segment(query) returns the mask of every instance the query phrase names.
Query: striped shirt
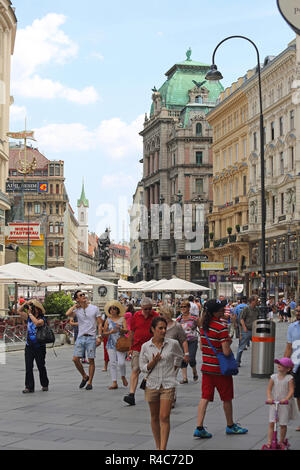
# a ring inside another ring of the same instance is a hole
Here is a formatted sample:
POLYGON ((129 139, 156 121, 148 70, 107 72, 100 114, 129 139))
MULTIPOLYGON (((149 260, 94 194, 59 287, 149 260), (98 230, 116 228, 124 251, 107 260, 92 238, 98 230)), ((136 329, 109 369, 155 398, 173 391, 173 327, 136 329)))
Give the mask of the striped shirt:
MULTIPOLYGON (((212 374, 221 375, 221 373, 218 360, 213 350, 209 345, 204 332, 203 328, 200 329, 201 334, 202 356, 202 364, 201 371, 205 373, 212 374)), ((220 320, 213 318, 206 333, 212 345, 218 352, 222 352, 222 343, 230 339, 228 332, 228 327, 220 320)))

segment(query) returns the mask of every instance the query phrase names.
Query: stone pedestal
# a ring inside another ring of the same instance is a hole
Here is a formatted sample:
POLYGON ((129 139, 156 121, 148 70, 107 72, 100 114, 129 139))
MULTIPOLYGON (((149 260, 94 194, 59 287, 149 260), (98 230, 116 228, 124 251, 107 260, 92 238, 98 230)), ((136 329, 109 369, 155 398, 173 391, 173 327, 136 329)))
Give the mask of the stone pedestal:
POLYGON ((118 281, 120 277, 117 273, 110 271, 100 271, 95 274, 95 276, 101 279, 115 284, 115 287, 111 286, 94 286, 93 291, 93 304, 99 307, 100 311, 104 311, 104 305, 109 301, 118 298, 118 281))

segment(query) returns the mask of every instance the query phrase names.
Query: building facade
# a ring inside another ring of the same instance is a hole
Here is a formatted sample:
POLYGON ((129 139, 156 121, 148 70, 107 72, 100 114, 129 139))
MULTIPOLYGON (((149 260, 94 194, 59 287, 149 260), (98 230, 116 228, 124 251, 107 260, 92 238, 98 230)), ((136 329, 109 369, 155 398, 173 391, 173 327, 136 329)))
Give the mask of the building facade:
MULTIPOLYGON (((284 51, 277 56, 266 58, 262 71, 262 86, 264 121, 265 161, 266 221, 266 251, 267 293, 277 299, 282 296, 290 298, 297 296, 297 291, 299 280, 299 265, 300 199, 300 128, 299 101, 296 88, 299 88, 300 70, 300 37, 292 41, 284 51)), ((249 161, 250 183, 248 196, 249 202, 249 221, 247 233, 247 237, 249 244, 249 275, 251 292, 258 292, 261 280, 261 254, 260 233, 261 193, 260 151, 256 136, 259 135, 258 94, 257 75, 248 81, 245 90, 249 105, 249 132, 250 150, 249 161)))
POLYGON ((78 238, 81 250, 87 253, 89 248, 88 239, 88 216, 89 202, 86 197, 85 193, 84 182, 82 184, 82 190, 80 198, 77 202, 78 217, 79 227, 78 234, 78 238))
POLYGON ((74 212, 69 202, 66 206, 66 210, 64 216, 64 231, 65 235, 64 244, 64 255, 65 261, 64 266, 72 270, 78 271, 78 233, 79 225, 78 221, 75 216, 74 212))
MULTIPOLYGON (((199 256, 203 247, 193 243, 193 236, 191 232, 206 216, 212 204, 212 191, 211 187, 212 171, 212 155, 210 149, 212 141, 212 132, 206 118, 207 113, 215 106, 218 96, 223 89, 220 83, 205 82, 205 75, 209 69, 208 65, 190 60, 191 51, 187 51, 187 60, 176 64, 166 73, 167 79, 159 90, 153 89, 150 117, 145 116, 144 129, 140 134, 143 138, 143 178, 144 206, 148 213, 148 220, 144 219, 143 230, 147 224, 148 234, 142 236, 143 264, 144 280, 168 278, 174 275, 202 284, 207 283, 207 278, 200 268, 199 256), (176 215, 176 209, 172 210, 173 204, 181 206, 183 212, 188 205, 191 229, 187 238, 184 233, 185 221, 179 231, 176 225, 181 217, 176 215), (156 228, 151 220, 151 210, 155 210, 155 205, 161 209, 156 228), (170 222, 170 236, 162 236, 163 224, 170 222)), ((206 229, 204 242, 208 243, 208 234, 206 229)))
POLYGON ((210 271, 210 280, 215 282, 210 282, 210 286, 216 296, 221 295, 232 298, 235 285, 243 283, 247 287, 248 280, 245 271, 249 264, 248 260, 249 256, 248 245, 243 236, 243 229, 248 225, 248 184, 249 180, 248 167, 249 142, 248 137, 248 104, 247 97, 243 90, 246 80, 253 72, 249 71, 246 77, 242 77, 220 94, 219 103, 208 115, 208 121, 213 129, 213 142, 212 146, 213 158, 213 210, 208 216, 210 247, 204 251, 208 255, 209 261, 224 263, 224 271, 210 271))
POLYGON ((133 282, 138 282, 143 279, 143 257, 142 244, 138 236, 141 213, 141 209, 143 205, 143 186, 141 182, 139 182, 136 189, 135 193, 133 196, 133 204, 130 211, 130 227, 131 231, 130 238, 130 274, 133 282))
MULTIPOLYGON (((24 177, 18 170, 21 161, 24 161, 25 155, 25 149, 20 145, 11 145, 9 152, 9 174, 6 185, 6 191, 8 192, 11 205, 11 209, 8 216, 8 222, 14 222, 37 223, 41 224, 41 232, 44 243, 44 256, 37 259, 39 259, 35 264, 34 251, 32 243, 29 248, 32 256, 32 263, 36 266, 50 268, 58 266, 64 266, 64 215, 68 201, 68 197, 65 189, 64 166, 64 161, 51 161, 41 154, 37 148, 26 146, 26 157, 27 161, 36 160, 36 166, 32 173, 24 177)), ((26 253, 29 247, 25 244, 26 246, 18 245, 18 258, 20 261, 21 253, 26 263, 27 259, 26 253)))

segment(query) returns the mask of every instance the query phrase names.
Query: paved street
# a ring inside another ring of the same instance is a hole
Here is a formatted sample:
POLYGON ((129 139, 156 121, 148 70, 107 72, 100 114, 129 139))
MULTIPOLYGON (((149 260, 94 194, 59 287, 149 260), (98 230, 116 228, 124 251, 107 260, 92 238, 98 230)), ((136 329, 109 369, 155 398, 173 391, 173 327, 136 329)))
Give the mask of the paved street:
MULTIPOLYGON (((143 392, 138 388, 135 407, 128 407, 122 400, 126 392, 124 386, 114 391, 108 391, 110 380, 109 373, 102 372, 103 362, 103 348, 98 349, 97 367, 93 391, 79 390, 80 377, 72 363, 73 346, 56 347, 57 359, 50 349, 47 354, 47 365, 50 381, 50 392, 42 392, 38 382, 35 394, 23 395, 21 392, 24 387, 24 351, 6 353, 6 365, 0 365, 0 449, 40 449, 55 450, 101 449, 109 451, 114 450, 155 450, 150 425, 148 407, 144 401, 143 392)), ((226 436, 224 415, 219 397, 215 396, 215 402, 209 406, 205 425, 214 437, 209 440, 200 440, 193 438, 201 386, 200 382, 196 384, 179 385, 177 403, 171 417, 171 431, 168 449, 173 450, 204 450, 217 449, 240 450, 259 449, 266 440, 268 421, 268 408, 265 404, 267 379, 250 378, 250 365, 251 353, 249 349, 243 355, 243 363, 238 376, 234 378, 235 386, 234 419, 249 430, 248 434, 243 436, 226 436)), ((282 356, 286 340, 287 324, 277 322, 276 335, 276 356, 282 356)), ((293 421, 287 430, 292 449, 300 449, 300 433, 294 431, 300 423, 300 416, 298 421, 293 421)), ((232 348, 236 353, 237 343, 236 339, 232 348)), ((128 377, 131 369, 128 365, 128 377)), ((192 371, 189 367, 189 379, 192 371)), ((200 353, 198 353, 200 367, 200 353)))

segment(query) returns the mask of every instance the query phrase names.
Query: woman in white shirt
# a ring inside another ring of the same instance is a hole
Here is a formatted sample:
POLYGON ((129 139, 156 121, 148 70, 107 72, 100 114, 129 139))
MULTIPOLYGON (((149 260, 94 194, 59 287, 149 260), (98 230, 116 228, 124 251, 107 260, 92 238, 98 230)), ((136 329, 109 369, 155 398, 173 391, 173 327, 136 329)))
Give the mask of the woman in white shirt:
POLYGON ((183 353, 178 341, 170 338, 166 338, 167 322, 163 317, 155 317, 152 322, 151 329, 153 336, 151 340, 143 344, 139 360, 140 370, 145 373, 147 379, 145 393, 145 399, 149 404, 151 419, 151 426, 157 450, 165 450, 167 445, 170 429, 170 415, 175 392, 176 380, 176 368, 180 367, 183 357, 183 353))

